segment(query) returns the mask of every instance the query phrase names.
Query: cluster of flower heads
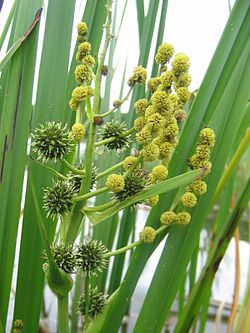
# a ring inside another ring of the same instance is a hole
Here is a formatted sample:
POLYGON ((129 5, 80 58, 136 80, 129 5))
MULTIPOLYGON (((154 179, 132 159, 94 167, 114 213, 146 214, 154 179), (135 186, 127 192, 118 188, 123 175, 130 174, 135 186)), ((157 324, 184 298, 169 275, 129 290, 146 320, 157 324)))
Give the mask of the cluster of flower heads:
MULTIPOLYGON (((171 211, 166 211, 161 214, 160 221, 163 225, 167 225, 168 226, 172 224, 182 225, 186 225, 190 223, 191 219, 191 214, 186 210, 193 208, 197 204, 198 196, 201 196, 205 194, 207 190, 207 183, 201 178, 207 175, 210 171, 212 166, 211 162, 209 161, 211 148, 215 145, 215 134, 212 129, 207 127, 201 130, 199 142, 196 148, 195 154, 190 158, 189 165, 190 169, 197 169, 204 168, 204 172, 203 175, 196 179, 187 187, 185 192, 181 195, 180 202, 182 207, 181 211, 177 212, 171 211)), ((156 234, 156 230, 151 227, 145 227, 141 232, 139 236, 140 240, 145 243, 150 243, 154 241, 156 234)))
POLYGON ((23 329, 22 331, 23 325, 23 321, 19 319, 18 319, 16 320, 15 320, 13 325, 13 329, 12 333, 22 333, 23 329))
MULTIPOLYGON (((86 241, 76 246, 71 245, 57 244, 55 243, 51 245, 51 250, 57 266, 67 274, 73 274, 82 271, 86 274, 90 276, 95 276, 106 268, 108 264, 108 260, 105 255, 107 254, 108 250, 104 244, 100 241, 92 240, 86 240, 86 241)), ((45 270, 49 262, 45 262, 45 270)), ((46 253, 44 255, 46 260, 47 258, 46 253)))

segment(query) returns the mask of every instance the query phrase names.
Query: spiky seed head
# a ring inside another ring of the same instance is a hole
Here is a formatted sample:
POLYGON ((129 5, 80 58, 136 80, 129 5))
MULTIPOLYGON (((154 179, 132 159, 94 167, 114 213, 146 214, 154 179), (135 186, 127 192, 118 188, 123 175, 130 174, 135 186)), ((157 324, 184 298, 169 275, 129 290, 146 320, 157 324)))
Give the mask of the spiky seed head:
POLYGON ((156 206, 159 200, 159 195, 154 195, 156 196, 153 196, 147 199, 146 202, 150 207, 152 207, 156 206))
POLYGON ((153 175, 156 179, 161 181, 166 179, 168 175, 168 168, 167 170, 166 166, 162 165, 157 165, 159 166, 155 166, 152 170, 152 173, 153 175))
POLYGON ((139 239, 144 243, 152 243, 155 239, 156 236, 156 232, 154 228, 150 227, 145 227, 139 234, 139 239))
POLYGON ((142 155, 145 161, 147 162, 151 162, 157 159, 158 159, 159 155, 159 149, 157 145, 153 143, 146 145, 142 150, 142 155))
POLYGON ((79 269, 83 270, 86 274, 90 275, 95 276, 104 269, 106 269, 108 264, 108 260, 105 256, 108 251, 108 250, 104 244, 100 241, 92 240, 86 240, 85 242, 77 246, 75 252, 76 264, 79 269))
POLYGON ((196 179, 198 180, 195 180, 192 184, 188 186, 187 190, 194 193, 196 196, 200 196, 206 193, 207 189, 207 185, 206 182, 205 182, 200 179, 196 179))
POLYGON ((207 145, 209 147, 213 147, 215 143, 215 134, 212 128, 206 127, 207 128, 203 128, 200 133, 200 143, 203 145, 207 145))
POLYGON ((190 65, 190 60, 188 56, 183 53, 177 53, 173 59, 172 64, 172 68, 175 75, 175 76, 179 76, 180 75, 184 72, 185 72, 189 69, 190 65))
POLYGON ((112 120, 110 122, 104 123, 98 132, 99 135, 101 140, 103 140, 108 139, 112 137, 115 138, 114 141, 106 143, 104 146, 108 149, 111 150, 123 150, 130 146, 131 141, 130 139, 130 135, 125 136, 124 134, 127 130, 126 124, 123 121, 122 123, 118 121, 112 120))
POLYGON ((148 173, 146 170, 140 169, 136 169, 125 178, 125 184, 123 190, 117 193, 116 193, 115 197, 119 200, 122 201, 129 197, 130 197, 140 192, 146 188, 148 184, 148 173))
POLYGON ((172 44, 168 43, 165 43, 159 46, 155 59, 158 64, 163 65, 169 62, 174 53, 174 48, 172 44))
MULTIPOLYGON (((101 313, 105 304, 107 300, 107 296, 100 292, 98 292, 97 288, 91 288, 89 292, 89 299, 88 316, 90 319, 94 319, 97 315, 101 313)), ((79 311, 82 316, 86 316, 86 300, 85 293, 83 293, 80 297, 78 307, 79 311)))
POLYGON ((83 138, 85 134, 85 128, 83 124, 79 123, 75 123, 72 127, 71 130, 70 135, 74 141, 75 140, 76 142, 80 142, 83 138))
POLYGON ((70 153, 73 147, 73 143, 71 138, 69 136, 69 131, 66 125, 63 127, 61 123, 57 122, 48 122, 44 125, 41 125, 33 131, 32 135, 33 139, 32 146, 33 151, 38 154, 38 159, 45 163, 49 160, 56 162, 58 159, 61 160, 69 153, 70 153))
POLYGON ((147 84, 148 88, 152 93, 156 91, 161 83, 161 78, 159 77, 153 77, 155 78, 151 78, 148 82, 147 84))
POLYGON ((94 95, 94 89, 92 87, 88 86, 79 86, 74 89, 72 93, 72 98, 77 101, 80 102, 87 97, 90 97, 94 95))
POLYGON ((76 111, 79 104, 79 102, 73 98, 71 98, 69 102, 69 106, 72 111, 76 111))
POLYGON ((125 183, 124 179, 122 175, 114 174, 110 175, 109 175, 106 182, 106 186, 107 186, 109 190, 115 193, 121 192, 124 189, 125 183))
POLYGON ((128 85, 132 87, 136 84, 144 84, 146 82, 147 76, 147 69, 142 67, 141 65, 135 68, 133 73, 131 77, 130 77, 128 81, 128 85))
POLYGON ((137 131, 141 131, 145 124, 145 117, 141 116, 137 118, 136 118, 134 122, 134 126, 136 130, 137 131))
POLYGON ((66 182, 61 180, 55 180, 57 181, 53 181, 53 183, 51 187, 45 187, 44 189, 43 200, 43 207, 46 213, 47 218, 50 218, 55 219, 62 216, 63 215, 71 210, 72 204, 72 199, 75 193, 75 188, 66 182))
POLYGON ((166 225, 170 225, 170 224, 175 222, 176 218, 176 213, 172 211, 167 211, 162 214, 161 215, 160 220, 162 224, 166 225))
POLYGON ((86 23, 84 22, 80 22, 77 26, 77 28, 78 34, 84 36, 88 34, 88 27, 86 23))
MULTIPOLYGON (((71 245, 67 246, 63 244, 59 244, 53 243, 50 247, 57 266, 65 272, 69 274, 75 273, 76 263, 76 261, 74 253, 74 247, 71 245)), ((46 261, 48 262, 48 259, 46 253, 44 253, 46 261)))
POLYGON ((87 65, 85 64, 79 64, 81 65, 77 65, 77 66, 74 73, 75 75, 75 79, 78 84, 83 84, 83 83, 91 81, 91 75, 87 65))
POLYGON ((136 112, 137 113, 141 115, 143 115, 144 114, 146 110, 149 105, 149 103, 147 99, 143 98, 144 99, 140 99, 135 102, 134 107, 134 108, 136 112))
POLYGON ((184 207, 190 208, 194 207, 197 203, 197 199, 194 193, 190 192, 189 193, 188 191, 184 193, 181 198, 181 201, 184 207))
POLYGON ((181 225, 185 225, 189 224, 191 219, 191 215, 187 212, 183 211, 184 212, 181 212, 177 214, 176 215, 175 221, 173 221, 177 224, 181 225))

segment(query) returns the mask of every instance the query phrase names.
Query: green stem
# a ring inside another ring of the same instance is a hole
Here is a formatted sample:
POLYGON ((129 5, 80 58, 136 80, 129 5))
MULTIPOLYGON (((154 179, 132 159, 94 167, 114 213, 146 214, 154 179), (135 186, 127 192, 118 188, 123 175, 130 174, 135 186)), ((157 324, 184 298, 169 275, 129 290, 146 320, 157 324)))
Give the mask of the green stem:
POLYGON ((111 167, 100 173, 96 176, 96 180, 97 180, 109 174, 115 170, 118 169, 123 166, 123 162, 121 162, 111 167))
POLYGON ((57 177, 63 180, 67 180, 67 177, 66 177, 54 169, 46 165, 41 163, 35 159, 31 156, 30 155, 30 159, 39 165, 47 169, 57 175, 57 177))
POLYGON ((79 175, 85 175, 85 171, 84 170, 80 170, 74 167, 68 162, 64 159, 60 161, 62 162, 62 164, 66 166, 72 173, 79 175))
POLYGON ((100 211, 111 207, 117 203, 117 200, 113 200, 109 202, 102 205, 97 206, 93 207, 86 207, 84 208, 84 212, 89 212, 100 211))
POLYGON ((109 115, 116 110, 119 109, 122 104, 127 100, 128 100, 129 97, 133 89, 133 87, 131 87, 128 92, 126 96, 121 100, 121 103, 119 107, 114 107, 108 111, 100 115, 101 117, 105 117, 109 115))
POLYGON ((142 155, 139 155, 137 159, 133 164, 123 175, 124 179, 130 174, 131 174, 138 164, 142 161, 143 157, 142 155))
POLYGON ((107 191, 108 191, 108 187, 104 187, 102 188, 101 188, 93 192, 90 192, 85 194, 81 196, 74 197, 72 200, 76 202, 83 201, 81 200, 86 200, 94 196, 98 195, 107 191))
MULTIPOLYGON (((139 241, 134 242, 126 246, 116 250, 112 252, 108 252, 105 256, 107 258, 112 257, 110 256, 115 256, 125 252, 143 243, 143 242, 139 240, 139 241)), ((155 234, 156 236, 162 232, 169 226, 166 225, 164 225, 162 226, 156 230, 155 234)))
POLYGON ((58 333, 69 333, 68 313, 68 295, 64 297, 57 296, 58 301, 58 333))
POLYGON ((229 178, 232 172, 236 166, 239 162, 246 149, 248 148, 250 140, 250 128, 249 128, 246 133, 239 146, 232 158, 225 171, 223 175, 220 180, 215 193, 212 202, 212 206, 215 203, 225 184, 229 178))
POLYGON ((89 305, 90 301, 89 294, 89 284, 90 286, 89 276, 90 275, 86 274, 85 281, 85 310, 84 323, 85 329, 88 325, 89 319, 89 305))
POLYGON ((101 86, 102 68, 104 64, 106 54, 111 36, 110 30, 111 28, 111 20, 112 14, 111 10, 112 2, 113 1, 109 0, 107 2, 107 15, 106 32, 106 36, 102 52, 101 51, 100 59, 97 70, 95 80, 95 89, 93 107, 93 114, 95 115, 99 113, 99 106, 101 90, 101 86))

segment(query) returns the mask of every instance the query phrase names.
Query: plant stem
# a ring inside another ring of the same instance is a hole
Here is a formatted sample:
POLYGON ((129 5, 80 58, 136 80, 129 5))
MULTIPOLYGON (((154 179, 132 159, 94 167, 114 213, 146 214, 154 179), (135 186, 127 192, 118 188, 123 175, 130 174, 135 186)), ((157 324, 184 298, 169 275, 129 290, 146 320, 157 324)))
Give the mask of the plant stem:
POLYGON ((76 168, 75 168, 68 162, 64 159, 60 161, 63 163, 61 164, 64 164, 72 173, 80 175, 85 175, 85 171, 84 170, 80 170, 76 168))
POLYGON ((68 294, 67 296, 61 297, 59 296, 57 297, 58 301, 58 333, 69 333, 68 313, 68 294))
POLYGON ((111 207, 117 203, 117 200, 113 200, 109 202, 98 206, 90 207, 86 207, 85 206, 84 211, 89 212, 100 211, 111 207))
POLYGON ((100 100, 101 86, 102 68, 104 64, 106 54, 111 36, 111 24, 112 12, 111 10, 112 2, 113 1, 109 0, 107 2, 107 16, 106 31, 106 35, 104 44, 103 49, 100 56, 100 60, 98 66, 95 79, 95 89, 93 107, 93 114, 95 115, 99 113, 99 104, 100 100))
POLYGON ((239 162, 241 158, 248 146, 250 141, 250 128, 249 128, 246 133, 239 146, 232 158, 225 171, 220 180, 213 198, 212 202, 212 206, 213 206, 222 190, 226 182, 229 178, 232 172, 236 166, 239 162))
POLYGON ((107 191, 108 191, 108 187, 105 186, 105 187, 99 189, 93 192, 90 192, 85 194, 81 196, 74 197, 72 200, 76 202, 83 201, 81 200, 86 200, 94 196, 98 195, 107 191))
POLYGON ((85 311, 84 322, 84 326, 86 327, 88 326, 89 318, 89 305, 90 301, 89 296, 89 283, 90 283, 89 279, 89 275, 87 274, 86 273, 85 282, 85 311))
POLYGON ((96 176, 96 180, 97 180, 107 175, 117 169, 123 166, 123 162, 121 162, 111 167, 100 173, 96 176))
POLYGON ((108 111, 100 115, 101 117, 105 117, 107 116, 116 110, 119 109, 122 104, 127 100, 128 100, 129 96, 131 93, 133 89, 133 87, 131 87, 128 92, 126 96, 121 100, 121 105, 118 107, 114 107, 108 111))
MULTIPOLYGON (((126 246, 116 250, 112 252, 107 252, 109 253, 105 254, 105 257, 108 258, 112 256, 115 256, 125 252, 143 243, 143 242, 139 240, 139 241, 134 242, 126 246)), ((162 226, 156 230, 155 235, 157 235, 161 233, 163 231, 169 226, 166 225, 164 225, 162 226)))

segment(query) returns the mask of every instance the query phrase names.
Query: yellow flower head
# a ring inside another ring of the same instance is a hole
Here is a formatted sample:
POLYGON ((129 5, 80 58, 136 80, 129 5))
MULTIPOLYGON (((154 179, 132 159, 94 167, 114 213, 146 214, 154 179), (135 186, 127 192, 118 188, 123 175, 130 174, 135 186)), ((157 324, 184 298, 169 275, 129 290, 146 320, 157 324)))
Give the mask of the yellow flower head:
POLYGON ((179 76, 174 78, 174 80, 175 88, 184 87, 188 87, 191 83, 191 76, 187 73, 183 72, 185 73, 183 73, 179 76))
POLYGON ((166 122, 164 117, 158 113, 156 113, 146 118, 146 122, 147 126, 151 131, 156 132, 163 128, 166 122))
POLYGON ((199 196, 205 194, 207 190, 207 186, 206 182, 203 181, 199 179, 197 180, 196 180, 186 189, 191 192, 192 192, 196 195, 199 196))
POLYGON ((136 83, 143 84, 146 82, 147 76, 147 69, 142 67, 141 65, 135 68, 133 73, 131 77, 129 78, 128 83, 131 87, 135 85, 136 83))
POLYGON ((158 88, 161 83, 161 78, 159 77, 153 77, 155 78, 151 78, 148 82, 147 84, 148 88, 151 92, 155 92, 158 88))
POLYGON ((85 134, 85 128, 82 123, 77 123, 73 125, 71 130, 70 135, 76 142, 80 142, 84 136, 85 134))
POLYGON ((152 142, 152 137, 151 132, 147 126, 145 126, 141 131, 136 134, 136 141, 140 144, 145 144, 150 142, 151 140, 152 142))
POLYGON ((156 234, 155 229, 151 227, 145 227, 139 234, 139 239, 144 243, 151 243, 155 240, 156 234))
POLYGON ((89 81, 91 80, 91 76, 88 68, 85 64, 81 64, 77 66, 74 73, 75 75, 75 79, 78 84, 82 84, 87 81, 89 81))
POLYGON ((149 206, 152 207, 156 206, 159 200, 159 195, 154 195, 156 196, 153 196, 147 199, 147 201, 146 201, 149 206))
POLYGON ((134 122, 134 126, 136 130, 137 131, 141 131, 145 124, 145 118, 143 116, 139 116, 141 117, 136 118, 134 122))
POLYGON ((152 105, 148 106, 145 112, 145 117, 146 119, 152 115, 157 113, 158 111, 156 107, 152 105))
POLYGON ((211 168, 211 162, 207 159, 202 159, 196 154, 194 154, 190 159, 189 161, 191 166, 192 166, 193 169, 206 168, 208 171, 209 172, 211 168))
POLYGON ((162 214, 161 215, 160 220, 162 224, 167 225, 168 225, 175 222, 176 217, 176 213, 172 211, 167 211, 162 214))
POLYGON ((206 145, 202 144, 204 145, 198 145, 196 148, 196 155, 201 159, 209 159, 210 155, 210 147, 206 145))
POLYGON ((88 31, 88 28, 86 23, 84 22, 80 22, 77 26, 78 34, 83 36, 87 35, 88 31))
POLYGON ((144 114, 146 110, 149 105, 149 104, 148 100, 144 98, 145 99, 140 99, 135 102, 134 107, 134 108, 136 112, 136 113, 140 114, 144 114))
POLYGON ((117 174, 112 174, 108 176, 106 183, 106 185, 110 191, 117 193, 122 191, 124 189, 125 183, 125 182, 122 176, 117 174))
POLYGON ((159 157, 161 160, 166 159, 168 159, 171 152, 172 152, 174 148, 173 144, 172 144, 169 142, 164 142, 160 144, 159 147, 160 156, 159 157))
POLYGON ((92 87, 88 86, 79 86, 74 89, 72 93, 72 98, 77 101, 79 102, 83 100, 84 98, 93 96, 94 95, 94 91, 92 87))
MULTIPOLYGON (((123 168, 126 170, 130 169, 130 167, 132 167, 135 163, 137 161, 137 157, 133 156, 129 156, 125 158, 123 162, 123 168)), ((140 168, 140 164, 138 164, 136 168, 140 168)))
POLYGON ((177 53, 173 59, 172 64, 173 73, 174 71, 175 75, 179 75, 183 72, 185 72, 189 69, 190 65, 190 60, 188 56, 183 53, 177 53))
POLYGON ((155 166, 152 170, 152 173, 154 177, 158 180, 162 181, 166 179, 168 175, 168 168, 167 170, 166 166, 162 165, 157 165, 159 166, 155 166))
POLYGON ((118 108, 122 105, 122 100, 121 99, 117 99, 113 101, 113 107, 118 108))
POLYGON ((196 198, 195 194, 194 194, 191 192, 186 192, 182 195, 181 200, 181 201, 184 207, 191 208, 195 206, 197 202, 197 198, 196 198))
POLYGON ((168 125, 166 127, 163 131, 163 135, 166 139, 173 138, 177 136, 179 131, 179 126, 178 128, 177 122, 175 118, 172 119, 175 119, 176 123, 171 123, 168 125))
POLYGON ((190 99, 190 95, 191 95, 189 90, 187 90, 189 89, 185 87, 181 87, 177 89, 176 92, 180 102, 183 104, 188 101, 189 97, 190 99))
POLYGON ((166 64, 170 60, 174 53, 174 48, 172 44, 168 43, 165 43, 159 46, 155 59, 157 63, 162 65, 166 64))
POLYGON ((187 114, 184 110, 180 109, 179 109, 174 112, 174 116, 178 123, 182 123, 181 122, 186 120, 187 116, 187 114))
POLYGON ((175 223, 178 224, 182 225, 186 225, 190 223, 191 217, 191 215, 187 212, 183 212, 185 211, 181 212, 177 214, 176 215, 175 223))
POLYGON ((90 55, 86 55, 83 59, 83 62, 90 66, 92 69, 95 65, 95 58, 89 54, 90 55))
POLYGON ((173 72, 171 71, 167 71, 163 73, 161 77, 161 82, 164 88, 165 89, 169 89, 167 90, 171 89, 172 84, 173 80, 173 72))
POLYGON ((72 111, 76 111, 79 103, 76 99, 72 98, 71 98, 69 102, 69 106, 72 111))
POLYGON ((151 98, 152 105, 159 109, 164 109, 168 107, 169 96, 168 95, 165 91, 155 91, 151 98))
POLYGON ((215 143, 215 135, 214 130, 208 127, 203 129, 202 129, 200 133, 200 143, 204 145, 206 145, 210 147, 213 147, 215 143))
POLYGON ((84 42, 80 44, 79 43, 78 50, 76 57, 77 61, 81 61, 84 57, 90 54, 91 50, 91 44, 87 42, 84 42))
POLYGON ((159 155, 159 149, 157 145, 153 143, 152 143, 150 144, 149 144, 143 148, 142 153, 143 157, 146 162, 151 162, 157 159, 158 159, 159 155))

